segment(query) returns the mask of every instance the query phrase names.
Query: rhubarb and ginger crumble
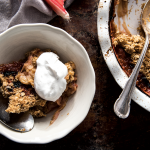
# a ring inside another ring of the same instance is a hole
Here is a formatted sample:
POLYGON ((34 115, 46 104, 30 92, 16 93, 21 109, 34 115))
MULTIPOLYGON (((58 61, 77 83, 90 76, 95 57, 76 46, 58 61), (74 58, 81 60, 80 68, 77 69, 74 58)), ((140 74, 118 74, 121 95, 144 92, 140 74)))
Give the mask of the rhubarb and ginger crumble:
MULTIPOLYGON (((124 72, 129 76, 131 75, 132 71, 140 56, 140 55, 145 43, 145 34, 143 30, 141 25, 139 23, 139 27, 137 29, 139 35, 132 35, 128 29, 126 25, 126 16, 128 19, 128 13, 130 13, 130 11, 126 11, 128 8, 128 1, 124 0, 114 0, 110 11, 110 18, 109 27, 110 35, 112 43, 112 46, 117 59, 124 72), (113 20, 117 17, 118 23, 117 23, 113 20), (127 5, 126 5, 122 3, 127 3, 127 5), (125 14, 123 15, 120 14, 125 14), (123 22, 120 21, 122 20, 123 22)), ((147 50, 147 51, 140 70, 139 74, 137 78, 136 85, 140 90, 149 96, 150 96, 150 43, 147 50)), ((141 8, 142 10, 144 5, 144 3, 141 8)))
MULTIPOLYGON (((145 43, 145 38, 143 35, 145 34, 139 35, 131 35, 124 33, 119 33, 116 29, 111 31, 115 31, 117 32, 113 32, 111 39, 112 39, 112 45, 116 56, 122 68, 129 77, 132 72, 132 71, 140 56, 140 55, 145 43)), ((137 80, 136 84, 139 89, 145 93, 150 96, 150 43, 147 50, 147 51, 142 64, 137 80)), ((111 28, 112 30, 112 25, 111 28)))
POLYGON ((75 68, 76 70, 75 64, 71 61, 65 63, 65 67, 66 66, 68 70, 68 74, 65 78, 67 83, 66 88, 62 95, 59 99, 54 102, 45 100, 40 97, 35 91, 34 86, 34 78, 37 65, 36 66, 36 61, 41 54, 45 52, 50 52, 52 51, 48 49, 46 50, 35 49, 30 52, 27 53, 25 59, 7 64, 1 64, 0 67, 0 80, 1 82, 0 91, 4 97, 9 99, 9 102, 8 107, 5 111, 9 113, 19 113, 29 111, 29 113, 35 117, 44 117, 48 113, 56 107, 56 111, 52 118, 51 123, 52 124, 57 118, 60 112, 66 105, 69 96, 71 96, 77 89, 77 77, 75 74, 75 68))

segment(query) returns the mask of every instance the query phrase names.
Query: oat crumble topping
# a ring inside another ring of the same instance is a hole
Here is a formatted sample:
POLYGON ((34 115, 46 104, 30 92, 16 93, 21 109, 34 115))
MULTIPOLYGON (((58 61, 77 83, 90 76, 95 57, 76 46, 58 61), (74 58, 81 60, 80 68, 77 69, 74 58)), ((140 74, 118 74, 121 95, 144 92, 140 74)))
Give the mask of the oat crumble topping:
MULTIPOLYGON (((139 35, 134 35, 128 36, 130 35, 123 34, 119 33, 121 34, 116 34, 116 36, 113 40, 113 44, 116 48, 117 45, 119 45, 123 48, 124 48, 125 51, 131 55, 131 58, 133 62, 133 64, 136 64, 140 56, 140 55, 145 43, 145 38, 139 35)), ((144 59, 140 70, 146 77, 149 81, 150 83, 150 45, 149 45, 144 59)))

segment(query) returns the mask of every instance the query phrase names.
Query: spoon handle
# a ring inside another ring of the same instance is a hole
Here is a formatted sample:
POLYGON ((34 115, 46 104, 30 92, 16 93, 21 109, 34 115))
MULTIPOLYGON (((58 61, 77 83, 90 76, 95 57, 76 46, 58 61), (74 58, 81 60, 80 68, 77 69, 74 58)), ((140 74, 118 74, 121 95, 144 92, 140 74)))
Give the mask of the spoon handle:
POLYGON ((132 93, 135 88, 136 84, 137 77, 140 69, 146 52, 149 44, 149 36, 146 32, 146 37, 145 44, 138 61, 134 68, 132 73, 127 82, 122 92, 119 97, 116 101, 114 105, 114 111, 118 117, 123 118, 127 118, 129 114, 130 110, 130 105, 132 93))

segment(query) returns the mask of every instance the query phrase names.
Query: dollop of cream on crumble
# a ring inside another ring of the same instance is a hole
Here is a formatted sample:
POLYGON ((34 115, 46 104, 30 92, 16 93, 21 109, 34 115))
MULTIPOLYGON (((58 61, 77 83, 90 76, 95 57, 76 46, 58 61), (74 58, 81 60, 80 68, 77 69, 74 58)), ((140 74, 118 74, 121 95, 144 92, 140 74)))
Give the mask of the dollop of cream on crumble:
POLYGON ((68 70, 66 66, 60 61, 58 56, 55 53, 51 52, 46 52, 42 54, 41 54, 37 60, 37 68, 35 73, 34 82, 34 86, 35 90, 40 97, 46 100, 55 102, 62 94, 65 91, 67 83, 65 77, 67 76, 68 72, 68 70))

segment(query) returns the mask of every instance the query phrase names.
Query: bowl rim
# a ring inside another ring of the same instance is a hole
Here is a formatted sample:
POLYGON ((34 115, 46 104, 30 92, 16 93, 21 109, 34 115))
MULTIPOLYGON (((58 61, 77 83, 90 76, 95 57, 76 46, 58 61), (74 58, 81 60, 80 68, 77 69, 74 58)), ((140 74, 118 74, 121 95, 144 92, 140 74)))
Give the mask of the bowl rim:
MULTIPOLYGON (((90 109, 95 93, 96 89, 95 80, 95 74, 94 69, 90 60, 89 56, 87 52, 80 42, 78 41, 74 38, 68 33, 64 30, 60 28, 50 25, 42 23, 34 23, 30 24, 22 24, 16 25, 8 29, 0 34, 0 39, 1 37, 1 36, 6 35, 13 30, 17 30, 19 28, 23 29, 21 28, 34 27, 47 28, 52 30, 54 31, 58 31, 64 34, 64 36, 66 36, 76 44, 80 47, 80 49, 84 54, 84 55, 86 58, 87 63, 91 72, 91 80, 93 81, 91 87, 91 101, 88 107, 85 111, 87 112, 76 122, 68 129, 64 131, 59 134, 57 134, 57 137, 55 137, 51 140, 48 139, 43 141, 41 139, 36 141, 34 140, 27 140, 27 141, 10 136, 7 132, 3 131, 0 131, 0 135, 1 134, 11 140, 15 142, 27 144, 44 144, 49 143, 51 142, 62 138, 68 134, 74 129, 84 120, 88 113, 90 109)), ((7 128, 8 127, 5 127, 9 130, 11 130, 7 128)), ((2 123, 1 125, 3 126, 2 123)), ((20 133, 23 134, 25 133, 20 133)))
MULTIPOLYGON (((97 23, 98 37, 104 59, 111 73, 118 84, 122 89, 123 89, 128 79, 128 77, 122 69, 114 53, 111 43, 111 41, 109 33, 109 14, 112 2, 112 0, 100 0, 99 2, 97 18, 97 23)), ((150 111, 150 97, 145 94, 142 92, 137 88, 136 87, 132 95, 132 100, 148 111, 150 111)), ((118 96, 119 98, 119 95, 118 96)))

